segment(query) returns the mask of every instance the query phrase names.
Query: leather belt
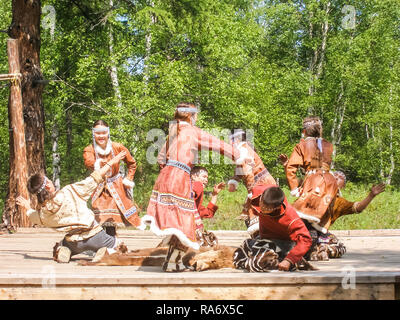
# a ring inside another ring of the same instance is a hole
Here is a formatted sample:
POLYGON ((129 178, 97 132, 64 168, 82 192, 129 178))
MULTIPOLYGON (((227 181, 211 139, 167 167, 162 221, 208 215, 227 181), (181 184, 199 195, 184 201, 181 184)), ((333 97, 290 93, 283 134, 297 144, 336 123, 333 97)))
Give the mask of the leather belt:
POLYGON ((189 175, 191 171, 191 168, 185 164, 181 162, 174 160, 168 160, 166 164, 168 166, 173 166, 185 171, 185 173, 186 171, 189 175))

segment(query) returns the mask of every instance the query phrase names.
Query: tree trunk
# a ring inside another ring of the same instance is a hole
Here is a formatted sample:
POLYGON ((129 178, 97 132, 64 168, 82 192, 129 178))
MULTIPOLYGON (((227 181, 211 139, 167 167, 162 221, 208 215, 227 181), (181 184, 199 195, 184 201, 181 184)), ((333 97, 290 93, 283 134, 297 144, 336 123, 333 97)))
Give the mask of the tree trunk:
MULTIPOLYGON (((323 66, 325 58, 327 39, 329 27, 328 17, 331 9, 331 4, 332 3, 328 2, 325 9, 326 18, 321 27, 321 43, 320 47, 316 47, 314 50, 313 55, 310 59, 309 66, 310 74, 311 76, 309 90, 309 96, 313 96, 315 93, 315 83, 321 76, 323 70, 323 66)), ((313 31, 314 27, 312 21, 311 21, 314 15, 313 11, 310 13, 309 36, 311 40, 313 37, 313 31)), ((315 113, 314 107, 310 106, 308 109, 308 115, 315 113)))
MULTIPOLYGON (((366 137, 368 141, 370 139, 369 132, 369 127, 367 122, 365 122, 365 127, 366 137)), ((362 107, 364 116, 366 116, 365 104, 363 103, 362 107)))
POLYGON ((331 134, 332 143, 334 146, 332 157, 331 169, 333 170, 335 167, 335 159, 337 152, 337 148, 340 144, 342 135, 341 130, 342 125, 344 118, 346 107, 346 101, 344 101, 342 105, 341 100, 343 99, 344 91, 343 82, 341 82, 341 90, 336 103, 335 114, 334 122, 332 127, 331 134))
POLYGON ((392 91, 392 87, 390 87, 389 100, 389 140, 390 160, 390 168, 386 181, 387 184, 390 185, 395 167, 394 155, 393 148, 393 131, 392 118, 391 116, 393 111, 392 110, 393 101, 392 100, 393 95, 392 91))
POLYGON ((329 27, 328 17, 331 9, 330 8, 331 3, 329 1, 327 4, 325 14, 326 12, 326 19, 323 24, 322 27, 322 39, 319 62, 316 73, 316 78, 319 79, 322 73, 325 56, 326 46, 327 42, 327 38, 329 27))
POLYGON ((389 145, 390 151, 390 162, 391 164, 388 176, 386 182, 389 186, 391 183, 391 182, 395 167, 394 155, 393 150, 393 127, 391 119, 389 124, 390 136, 389 134, 390 141, 389 145))
MULTIPOLYGON (((42 85, 35 82, 37 80, 42 80, 42 75, 40 67, 40 26, 41 4, 41 0, 32 0, 28 1, 20 0, 12 0, 12 23, 9 30, 9 36, 14 39, 18 39, 20 43, 20 71, 22 75, 21 87, 23 108, 27 164, 28 176, 37 172, 45 172, 44 143, 44 113, 42 101, 42 93, 43 89, 42 85)), ((16 163, 15 155, 12 149, 15 143, 14 139, 10 134, 10 178, 7 197, 4 210, 6 214, 12 216, 16 214, 15 199, 17 196, 15 187, 19 182, 15 176, 11 174, 12 169, 16 163)), ((25 222, 16 221, 17 226, 27 226, 25 222)), ((36 206, 36 197, 32 197, 31 204, 36 206)))
MULTIPOLYGON (((314 90, 314 71, 315 65, 318 55, 318 48, 314 49, 313 55, 310 59, 309 66, 310 77, 309 92, 309 96, 313 96, 314 90)), ((313 16, 313 12, 311 10, 309 20, 310 18, 309 29, 309 35, 311 41, 313 37, 313 25, 312 20, 313 16)), ((308 115, 314 114, 314 110, 313 106, 309 106, 308 111, 308 115)))
POLYGON ((25 198, 29 197, 27 186, 27 163, 25 137, 25 133, 23 117, 23 109, 21 89, 20 83, 21 79, 19 55, 19 40, 13 39, 8 39, 7 44, 7 50, 9 62, 9 73, 14 75, 14 78, 11 80, 10 93, 8 105, 9 131, 10 151, 13 161, 9 163, 9 186, 7 199, 8 205, 4 213, 3 218, 4 223, 10 231, 17 226, 28 226, 29 222, 24 208, 15 206, 15 199, 19 194, 25 198))

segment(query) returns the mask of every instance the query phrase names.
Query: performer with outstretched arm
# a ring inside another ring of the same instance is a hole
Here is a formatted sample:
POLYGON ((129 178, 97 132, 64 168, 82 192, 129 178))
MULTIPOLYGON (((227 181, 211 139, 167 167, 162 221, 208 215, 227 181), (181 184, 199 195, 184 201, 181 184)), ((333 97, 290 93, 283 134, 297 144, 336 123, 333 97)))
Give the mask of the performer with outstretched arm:
POLYGON ((105 250, 98 251, 102 248, 108 248, 108 253, 113 253, 119 242, 115 236, 108 235, 96 221, 93 211, 88 208, 87 202, 99 183, 101 183, 109 170, 112 166, 118 163, 126 156, 126 152, 122 151, 114 157, 107 161, 103 167, 95 171, 88 177, 84 180, 66 186, 57 192, 51 180, 41 173, 34 174, 29 178, 27 187, 29 192, 37 196, 38 202, 38 207, 33 210, 30 206, 30 201, 20 196, 17 199, 16 204, 27 209, 27 214, 32 223, 56 229, 58 231, 67 233, 61 242, 56 244, 53 250, 53 259, 58 262, 63 263, 69 262, 71 256, 81 253, 88 250, 97 252, 94 260, 100 259, 105 250))
MULTIPOLYGON (((306 225, 312 235, 313 241, 313 245, 308 257, 312 260, 326 260, 330 258, 339 258, 346 252, 346 248, 343 243, 339 241, 335 235, 329 232, 330 226, 339 218, 345 215, 358 214, 364 210, 378 194, 384 192, 385 188, 385 184, 381 183, 377 185, 373 185, 370 192, 363 200, 354 202, 346 199, 342 196, 341 190, 345 188, 346 182, 346 175, 341 171, 334 171, 332 173, 336 180, 338 188, 338 190, 331 203, 320 220, 320 225, 323 225, 325 229, 323 232, 312 224, 306 222, 306 225)), ((281 163, 285 168, 285 172, 288 162, 288 157, 284 154, 280 154, 279 159, 281 163)))
POLYGON ((198 158, 198 151, 206 149, 218 152, 231 159, 237 164, 243 163, 247 157, 246 149, 241 151, 195 126, 198 110, 196 106, 190 103, 179 103, 174 114, 174 120, 170 125, 168 138, 158 156, 158 160, 161 170, 155 183, 147 210, 147 215, 142 217, 142 221, 150 224, 150 228, 156 235, 166 236, 165 243, 170 248, 163 266, 163 271, 179 271, 184 269, 181 261, 181 257, 188 247, 199 250, 199 244, 196 238, 195 215, 197 209, 193 196, 190 175, 191 170, 198 158))
POLYGON ((99 184, 92 196, 92 206, 97 221, 105 227, 106 232, 112 235, 116 235, 116 227, 133 226, 140 227, 140 219, 137 211, 137 207, 133 201, 133 190, 134 184, 133 180, 137 165, 135 160, 126 147, 119 143, 111 141, 110 134, 110 129, 107 123, 102 120, 96 120, 92 128, 93 142, 84 149, 83 154, 84 163, 87 168, 92 171, 101 168, 116 154, 123 151, 127 154, 124 159, 127 169, 126 177, 122 177, 119 171, 120 167, 119 162, 108 168, 105 181, 99 184))
POLYGON ((253 215, 251 210, 249 210, 250 206, 251 190, 255 185, 262 184, 276 184, 275 180, 264 165, 260 157, 250 145, 247 141, 246 132, 241 129, 231 131, 230 139, 233 145, 239 148, 244 148, 248 151, 250 159, 253 159, 254 164, 250 166, 247 163, 235 166, 235 174, 228 182, 228 191, 233 192, 237 191, 238 183, 242 181, 246 187, 249 196, 247 198, 243 207, 242 215, 244 215, 245 223, 248 229, 248 232, 251 237, 256 237, 259 229, 259 220, 258 216, 253 215))

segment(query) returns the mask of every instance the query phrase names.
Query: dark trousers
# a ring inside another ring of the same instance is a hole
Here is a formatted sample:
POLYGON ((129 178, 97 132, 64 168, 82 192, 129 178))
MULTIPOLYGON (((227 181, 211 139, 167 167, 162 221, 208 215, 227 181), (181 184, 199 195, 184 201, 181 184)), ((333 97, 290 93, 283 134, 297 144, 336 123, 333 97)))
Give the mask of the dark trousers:
POLYGON ((102 247, 113 248, 116 242, 116 238, 107 234, 104 229, 90 238, 84 240, 76 241, 69 241, 64 238, 62 241, 62 245, 68 247, 71 251, 71 255, 79 254, 85 251, 93 251, 95 252, 102 247))

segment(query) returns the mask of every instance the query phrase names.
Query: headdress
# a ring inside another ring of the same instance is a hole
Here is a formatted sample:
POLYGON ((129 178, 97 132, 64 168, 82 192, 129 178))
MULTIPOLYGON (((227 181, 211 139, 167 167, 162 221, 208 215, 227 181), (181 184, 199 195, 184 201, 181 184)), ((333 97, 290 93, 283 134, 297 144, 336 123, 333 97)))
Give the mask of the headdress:
POLYGON ((46 175, 45 177, 44 175, 44 179, 42 184, 37 192, 38 194, 42 192, 46 185, 47 181, 46 175))
POLYGON ((306 118, 303 122, 303 129, 305 129, 315 125, 322 126, 322 121, 317 117, 313 118, 306 118))
POLYGON ((235 132, 229 135, 229 139, 231 140, 236 137, 243 136, 241 135, 245 134, 245 131, 241 129, 237 129, 236 131, 236 129, 233 131, 235 132))
POLYGON ((200 111, 197 108, 193 107, 178 107, 176 110, 179 112, 186 112, 193 113, 197 113, 200 111))
POLYGON ((341 171, 336 171, 332 174, 336 177, 337 176, 343 179, 345 184, 346 182, 346 175, 341 171))
POLYGON ((106 155, 108 155, 112 150, 112 145, 110 137, 110 132, 109 127, 104 127, 106 128, 92 128, 92 132, 93 146, 95 150, 96 156, 97 159, 97 154, 106 155), (94 135, 97 132, 106 132, 108 135, 108 142, 106 148, 104 149, 97 145, 94 135))

